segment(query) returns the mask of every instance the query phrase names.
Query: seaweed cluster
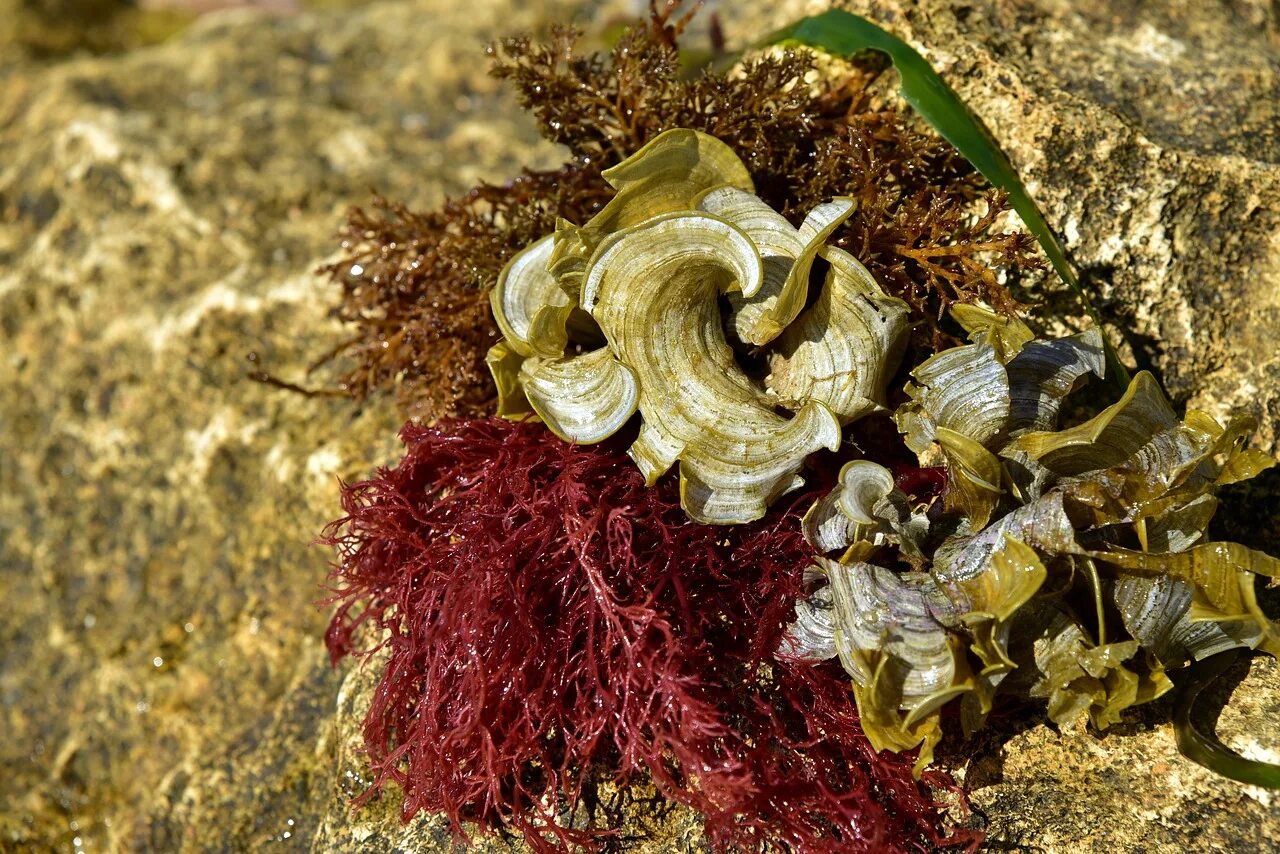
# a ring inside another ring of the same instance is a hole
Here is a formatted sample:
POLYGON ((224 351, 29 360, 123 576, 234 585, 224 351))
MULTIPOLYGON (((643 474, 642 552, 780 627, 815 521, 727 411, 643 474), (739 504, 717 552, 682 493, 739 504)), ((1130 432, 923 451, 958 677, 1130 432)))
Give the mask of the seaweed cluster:
MULTIPOLYGON (((378 774, 373 791, 394 780, 404 789, 403 813, 444 812, 463 835, 466 821, 516 830, 539 851, 590 847, 618 831, 608 816, 582 822, 592 788, 602 777, 628 795, 638 781, 703 814, 708 838, 719 850, 889 850, 919 842, 972 841, 970 834, 947 838, 929 788, 921 788, 909 758, 879 754, 859 728, 854 696, 839 669, 773 658, 814 556, 799 516, 831 482, 832 464, 810 466, 815 450, 841 451, 844 425, 885 410, 885 383, 896 368, 907 332, 906 303, 883 293, 862 264, 826 242, 855 206, 847 197, 822 203, 796 228, 754 194, 750 173, 730 147, 706 133, 669 129, 602 175, 616 194, 580 227, 565 219, 514 256, 494 281, 489 300, 503 337, 486 356, 498 389, 497 417, 405 427, 406 456, 399 466, 343 491, 347 515, 325 533, 339 552, 329 644, 335 663, 361 642, 389 652, 363 733, 378 774), (810 273, 821 258, 827 282, 810 306, 810 273), (755 378, 737 363, 752 353, 771 370, 755 378), (679 479, 663 477, 679 461, 679 479)), ((909 468, 928 496, 931 478, 909 468)))
POLYGON ((790 496, 750 526, 712 527, 689 521, 671 478, 650 489, 616 440, 592 447, 570 446, 538 425, 492 418, 403 428, 406 455, 398 465, 343 490, 346 514, 325 533, 342 558, 334 579, 337 608, 327 639, 332 656, 385 654, 386 662, 363 729, 377 781, 366 799, 391 780, 402 786, 405 819, 422 810, 447 814, 458 834, 498 827, 518 831, 535 851, 594 849, 617 838, 619 818, 598 791, 611 787, 625 799, 653 784, 665 798, 700 810, 716 850, 888 851, 977 842, 971 830, 945 834, 931 787, 953 788, 941 771, 913 780, 910 758, 877 753, 862 733, 847 681, 839 669, 771 661, 813 555, 798 526, 800 514, 818 493, 812 489, 790 496))
POLYGON ((483 185, 431 212, 417 212, 378 198, 369 210, 354 209, 341 235, 345 255, 326 270, 343 288, 336 315, 352 324, 354 336, 335 355, 350 359, 339 388, 356 397, 395 388, 404 413, 420 420, 488 414, 495 403, 482 356, 498 334, 488 311, 487 290, 511 256, 554 229, 557 218, 586 223, 613 195, 599 173, 638 151, 663 131, 683 127, 713 135, 728 145, 745 163, 760 199, 797 225, 809 210, 837 195, 855 200, 856 208, 830 241, 862 261, 889 294, 903 299, 913 309, 913 341, 924 351, 953 342, 953 328, 941 321, 946 305, 981 299, 1007 313, 1019 307, 1004 283, 1039 265, 1032 238, 1022 232, 1000 232, 995 225, 1006 204, 947 143, 921 130, 875 85, 885 69, 869 64, 816 71, 812 54, 780 51, 748 59, 730 75, 706 71, 688 75, 675 45, 683 21, 670 21, 670 6, 654 11, 648 23, 629 30, 606 56, 576 53, 577 33, 560 28, 543 44, 518 36, 491 46, 492 72, 511 83, 547 138, 567 146, 572 156, 559 170, 528 172, 504 185, 483 185))
POLYGON ((536 850, 594 849, 618 837, 618 816, 597 797, 602 787, 629 799, 643 785, 700 812, 717 850, 874 851, 978 842, 974 832, 948 832, 933 798, 950 780, 928 766, 948 715, 969 734, 984 724, 999 695, 1046 700, 1049 718, 1061 725, 1085 716, 1099 730, 1171 687, 1165 670, 1237 646, 1280 653, 1280 634, 1254 601, 1255 575, 1280 575, 1280 561, 1236 544, 1207 542, 1217 488, 1252 477, 1273 461, 1243 446, 1251 424, 1175 412, 1150 374, 1140 373, 1110 406, 1081 406, 1073 391, 1110 370, 1100 331, 1037 341, 996 274, 1034 266, 1026 235, 992 233, 1003 199, 987 193, 960 158, 874 98, 875 68, 858 67, 809 85, 810 60, 790 53, 756 59, 731 76, 681 74, 669 6, 603 56, 577 57, 569 31, 540 46, 520 37, 494 47, 495 73, 513 82, 549 138, 566 145, 574 158, 561 169, 477 190, 431 214, 352 215, 342 313, 359 327, 350 392, 398 384, 407 410, 436 424, 405 426, 403 462, 343 491, 346 514, 324 536, 338 550, 329 651, 387 658, 363 731, 377 777, 366 799, 394 780, 404 791, 403 816, 442 811, 464 837, 469 827, 515 829, 536 850), (914 381, 894 388, 904 358, 914 381))
POLYGON ((1059 419, 1077 386, 1106 369, 1098 330, 1051 341, 1036 340, 1024 324, 968 304, 952 309, 974 343, 941 352, 917 366, 896 420, 909 449, 944 462, 948 481, 941 495, 922 502, 898 490, 890 470, 867 458, 844 466, 838 487, 808 511, 803 526, 819 557, 811 578, 818 588, 799 602, 783 657, 822 661, 838 657, 853 681, 864 731, 879 748, 898 750, 922 746, 918 762, 926 765, 941 734, 941 708, 957 699, 966 734, 982 726, 998 694, 1045 700, 1049 719, 1062 726, 1084 717, 1099 731, 1118 721, 1124 709, 1155 699, 1173 686, 1165 671, 1228 649, 1253 648, 1280 655, 1280 630, 1260 611, 1254 592, 1256 576, 1280 576, 1280 560, 1235 543, 1210 542, 1207 531, 1218 505, 1216 489, 1253 477, 1275 463, 1267 454, 1243 446, 1254 425, 1245 417, 1224 425, 1194 409, 1179 419, 1151 374, 1139 372, 1121 398, 1082 422, 1062 427, 1059 419))

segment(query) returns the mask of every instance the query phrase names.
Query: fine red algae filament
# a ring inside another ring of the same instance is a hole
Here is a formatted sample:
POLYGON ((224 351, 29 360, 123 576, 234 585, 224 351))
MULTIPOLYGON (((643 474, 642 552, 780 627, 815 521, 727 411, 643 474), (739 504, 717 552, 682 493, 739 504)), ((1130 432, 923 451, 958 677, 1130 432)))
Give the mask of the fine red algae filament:
POLYGON ((974 831, 945 832, 930 787, 956 790, 947 775, 934 770, 912 780, 912 755, 877 754, 862 733, 847 679, 836 665, 809 666, 772 660, 812 557, 797 520, 822 487, 811 487, 780 502, 758 523, 727 527, 702 526, 686 518, 672 477, 649 489, 618 443, 579 448, 560 441, 538 424, 482 419, 403 428, 406 455, 398 465, 343 489, 344 516, 324 533, 340 555, 332 577, 336 611, 326 637, 332 658, 388 656, 363 728, 376 779, 362 801, 394 782, 403 790, 402 817, 424 811, 445 813, 459 836, 500 827, 515 830, 537 851, 595 850, 618 839, 617 817, 589 815, 597 782, 610 781, 624 794, 649 779, 664 797, 702 812, 708 839, 717 850, 892 851, 978 843, 974 831))

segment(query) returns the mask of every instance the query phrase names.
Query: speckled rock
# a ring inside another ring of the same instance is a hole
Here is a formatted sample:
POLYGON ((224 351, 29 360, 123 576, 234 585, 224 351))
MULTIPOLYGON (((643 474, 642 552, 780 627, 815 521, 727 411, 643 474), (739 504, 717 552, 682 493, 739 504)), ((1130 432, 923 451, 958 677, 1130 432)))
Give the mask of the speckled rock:
MULTIPOLYGON (((0 575, 0 729, 0 849, 447 851, 447 827, 429 816, 402 825, 392 796, 350 812, 365 779, 358 733, 373 671, 329 667, 321 642, 326 554, 308 543, 337 509, 337 477, 357 477, 397 456, 392 405, 301 397, 248 381, 249 357, 292 380, 344 333, 326 314, 333 291, 311 272, 334 250, 332 235, 345 205, 366 200, 368 186, 417 204, 559 158, 484 73, 480 44, 495 35, 591 12, 567 0, 533 6, 502 0, 404 0, 355 11, 276 18, 233 12, 207 17, 175 42, 122 55, 40 67, 0 63, 0 575)), ((1113 320, 1133 330, 1134 358, 1158 370, 1179 399, 1215 412, 1243 404, 1262 417, 1261 446, 1276 449, 1280 369, 1274 337, 1280 306, 1280 32, 1273 3, 1216 4, 925 2, 858 5, 924 50, 1006 146, 1113 320)), ((1059 851, 1256 850, 1280 845, 1280 807, 1267 793, 1223 781, 1177 756, 1164 702, 1134 712, 1106 737, 1033 725, 992 733, 977 757, 958 766, 995 849, 1059 851)), ((1222 717, 1221 732, 1241 750, 1275 760, 1280 749, 1280 670, 1255 660, 1222 717)), ((1232 492, 1225 533, 1280 552, 1276 478, 1232 492)), ((730 39, 745 40, 824 4, 720 4, 730 39)), ((699 850, 695 818, 677 811, 655 834, 650 851, 699 850)), ((1045 282, 1046 311, 1070 316, 1073 303, 1045 282)))
POLYGON ((343 207, 367 200, 372 185, 427 206, 484 178, 501 179, 526 163, 550 164, 560 159, 486 74, 482 46, 494 33, 569 15, 565 6, 419 0, 349 13, 278 18, 236 13, 210 16, 177 42, 116 57, 0 71, 0 485, 0 732, 0 848, 7 850, 256 850, 273 841, 284 850, 308 848, 331 804, 339 804, 337 699, 343 673, 332 672, 323 649, 323 582, 329 555, 309 544, 337 508, 337 477, 356 477, 396 457, 398 417, 386 400, 359 409, 347 401, 300 396, 248 381, 249 356, 286 378, 303 379, 307 364, 344 335, 326 313, 335 295, 313 271, 333 250, 343 207))

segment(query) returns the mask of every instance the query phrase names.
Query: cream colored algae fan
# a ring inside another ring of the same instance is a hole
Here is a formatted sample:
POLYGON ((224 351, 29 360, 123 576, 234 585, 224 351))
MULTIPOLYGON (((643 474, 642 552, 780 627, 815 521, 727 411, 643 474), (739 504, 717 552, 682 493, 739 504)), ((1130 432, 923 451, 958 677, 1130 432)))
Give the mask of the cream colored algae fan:
POLYGON ((516 419, 533 413, 562 439, 585 444, 603 441, 640 415, 639 432, 629 452, 650 484, 678 463, 683 508, 700 523, 744 523, 764 516, 770 502, 803 483, 800 472, 806 458, 818 449, 838 449, 843 424, 884 408, 885 385, 901 357, 908 326, 906 304, 884 294, 857 259, 824 243, 855 209, 851 199, 834 199, 813 209, 798 229, 756 197, 750 176, 737 156, 717 138, 678 128, 662 134, 628 159, 602 174, 618 193, 592 220, 581 227, 565 222, 511 260, 492 292, 491 305, 504 337, 487 358, 500 393, 499 414, 516 419), (828 262, 825 283, 811 295, 810 277, 818 257, 828 262), (744 364, 764 366, 753 373, 744 364))

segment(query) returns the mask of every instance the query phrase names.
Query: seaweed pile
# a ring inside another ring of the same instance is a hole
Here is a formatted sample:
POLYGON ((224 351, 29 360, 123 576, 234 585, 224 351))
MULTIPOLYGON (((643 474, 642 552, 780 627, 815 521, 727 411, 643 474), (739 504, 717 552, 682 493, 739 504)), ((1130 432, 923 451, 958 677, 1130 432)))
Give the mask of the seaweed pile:
POLYGON ((991 233, 1002 204, 946 145, 921 134, 873 95, 874 67, 804 83, 812 61, 791 53, 747 62, 732 76, 681 77, 669 7, 629 33, 609 57, 574 57, 570 33, 542 46, 514 38, 494 48, 495 73, 514 82, 550 139, 567 144, 574 158, 561 169, 483 188, 428 215, 385 204, 389 218, 352 214, 341 314, 358 325, 346 390, 357 395, 398 384, 407 415, 403 461, 343 490, 345 515, 324 532, 339 555, 331 580, 336 609, 327 638, 332 658, 383 656, 382 674, 363 728, 376 779, 362 800, 398 783, 405 820, 423 810, 447 814, 456 833, 513 829, 536 851, 597 849, 620 841, 620 807, 652 786, 663 799, 697 809, 716 850, 877 851, 978 844, 981 834, 944 819, 944 792, 964 811, 963 794, 930 762, 948 719, 971 735, 1003 696, 1042 701, 1059 725, 1085 716, 1099 730, 1170 688, 1167 670, 1233 647, 1280 652, 1280 636, 1253 599, 1254 577, 1280 575, 1280 561, 1236 544, 1207 541, 1218 488, 1252 477, 1273 461, 1243 446, 1252 424, 1175 412, 1151 375, 1140 372, 1116 401, 1075 393, 1109 369, 1100 331, 1038 341, 1002 282, 1037 265, 1026 235, 991 233))
POLYGON ((356 398, 394 388, 405 415, 428 422, 447 416, 487 416, 496 403, 483 356, 499 333, 489 311, 488 291, 507 262, 523 248, 554 230, 558 218, 584 224, 614 195, 600 173, 633 154, 665 130, 684 127, 719 138, 744 161, 762 201, 796 225, 810 209, 837 196, 851 197, 857 206, 829 241, 859 258, 887 292, 913 308, 912 338, 924 352, 955 342, 955 330, 941 321, 946 305, 980 299, 1008 314, 1020 306, 1009 290, 1024 274, 1043 266, 1029 234, 995 228, 1007 204, 954 148, 923 130, 877 84, 886 69, 871 62, 815 73, 817 60, 807 51, 778 51, 747 59, 732 75, 683 73, 676 44, 678 29, 666 7, 626 33, 606 56, 576 54, 577 33, 559 28, 545 44, 514 36, 491 47, 492 73, 511 83, 547 138, 567 147, 572 157, 557 170, 527 172, 501 185, 483 185, 433 211, 419 212, 379 197, 369 209, 353 209, 341 234, 344 256, 327 270, 344 292, 335 314, 352 325, 353 337, 337 354, 351 364, 338 385, 356 398))

